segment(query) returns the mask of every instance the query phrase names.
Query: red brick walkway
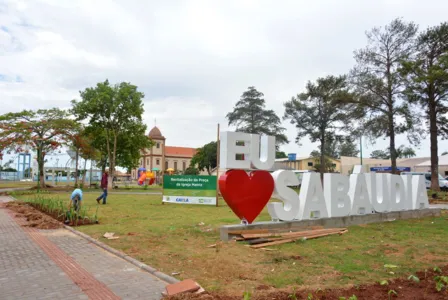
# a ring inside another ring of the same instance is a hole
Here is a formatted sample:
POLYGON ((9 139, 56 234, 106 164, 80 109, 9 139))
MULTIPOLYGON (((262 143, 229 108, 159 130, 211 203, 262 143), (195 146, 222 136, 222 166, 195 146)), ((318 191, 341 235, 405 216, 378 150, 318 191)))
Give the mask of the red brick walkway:
MULTIPOLYGON (((104 299, 116 300, 121 298, 115 295, 107 286, 96 279, 80 265, 58 247, 51 242, 36 229, 29 227, 22 227, 23 229, 46 254, 57 264, 90 299, 94 300, 99 299, 99 300, 104 299)), ((14 213, 8 210, 8 213, 12 219, 16 221, 20 225, 25 225, 22 219, 14 217, 14 213)))

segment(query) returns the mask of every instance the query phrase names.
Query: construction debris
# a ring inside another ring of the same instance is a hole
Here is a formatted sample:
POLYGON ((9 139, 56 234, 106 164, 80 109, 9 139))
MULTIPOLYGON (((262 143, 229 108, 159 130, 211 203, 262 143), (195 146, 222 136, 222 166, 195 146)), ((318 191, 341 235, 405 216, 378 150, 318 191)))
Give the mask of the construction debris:
POLYGON ((102 236, 110 240, 114 239, 118 239, 119 238, 118 236, 114 236, 115 233, 111 233, 107 232, 102 236))
POLYGON ((244 241, 248 243, 251 248, 258 249, 266 249, 265 246, 270 246, 282 244, 292 242, 299 240, 305 240, 318 238, 336 234, 341 235, 349 231, 345 228, 331 228, 327 229, 318 229, 286 232, 262 230, 245 230, 230 232, 229 234, 235 235, 234 239, 237 241, 244 241))
POLYGON ((166 293, 162 293, 168 296, 172 296, 174 295, 188 292, 193 293, 200 293, 204 292, 204 289, 197 283, 191 279, 187 279, 176 283, 167 285, 166 288, 166 293))

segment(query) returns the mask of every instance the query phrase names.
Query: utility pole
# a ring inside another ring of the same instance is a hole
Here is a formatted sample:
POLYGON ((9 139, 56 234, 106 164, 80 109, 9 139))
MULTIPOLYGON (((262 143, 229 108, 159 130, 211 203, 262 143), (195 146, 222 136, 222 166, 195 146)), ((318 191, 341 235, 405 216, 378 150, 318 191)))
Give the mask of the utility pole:
POLYGON ((362 145, 362 134, 360 137, 360 163, 362 166, 363 162, 362 145))

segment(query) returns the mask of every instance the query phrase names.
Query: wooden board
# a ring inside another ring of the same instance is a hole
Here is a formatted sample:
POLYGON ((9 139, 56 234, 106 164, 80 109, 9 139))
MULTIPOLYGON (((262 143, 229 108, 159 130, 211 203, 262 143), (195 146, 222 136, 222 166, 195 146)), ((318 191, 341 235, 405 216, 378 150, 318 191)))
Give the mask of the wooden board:
POLYGON ((332 235, 339 234, 343 234, 347 232, 347 230, 345 230, 343 231, 331 233, 324 233, 311 235, 302 237, 298 237, 283 239, 277 240, 279 241, 274 241, 266 243, 249 246, 252 248, 256 249, 268 246, 277 245, 292 242, 298 240, 302 238, 306 238, 306 240, 332 235))
POLYGON ((308 235, 313 234, 332 232, 336 232, 346 230, 346 228, 330 228, 328 229, 322 229, 303 231, 294 232, 278 233, 274 233, 246 234, 242 234, 242 237, 245 239, 266 238, 267 237, 291 237, 308 235))

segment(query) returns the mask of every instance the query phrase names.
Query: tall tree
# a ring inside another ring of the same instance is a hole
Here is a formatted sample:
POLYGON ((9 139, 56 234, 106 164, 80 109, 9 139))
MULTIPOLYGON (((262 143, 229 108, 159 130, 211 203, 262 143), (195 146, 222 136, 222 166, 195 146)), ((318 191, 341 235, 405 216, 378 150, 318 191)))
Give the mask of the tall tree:
POLYGON ((44 164, 45 160, 45 156, 68 142, 78 126, 73 120, 69 119, 69 114, 65 111, 58 108, 42 109, 36 111, 26 110, 15 113, 8 113, 0 116, 0 149, 10 149, 18 152, 22 152, 24 147, 29 146, 37 153, 38 171, 38 187, 45 187, 44 164))
POLYGON ((400 147, 401 154, 400 158, 411 158, 416 156, 415 150, 409 147, 402 147, 404 146, 400 147))
POLYGON ((351 72, 351 78, 358 95, 355 102, 364 110, 365 121, 363 125, 363 133, 374 139, 383 136, 388 137, 391 151, 391 159, 392 173, 396 172, 396 151, 395 140, 397 134, 408 133, 408 138, 414 143, 418 142, 418 132, 416 128, 417 120, 416 116, 410 113, 409 105, 405 102, 400 100, 403 92, 403 80, 398 71, 401 61, 408 59, 414 53, 414 41, 418 27, 413 23, 407 23, 398 18, 383 28, 378 26, 366 33, 368 44, 366 48, 356 51, 354 55, 357 64, 351 72))
POLYGON ((448 23, 445 22, 437 26, 429 28, 418 36, 417 43, 417 54, 413 57, 403 62, 401 72, 406 78, 407 87, 406 92, 407 99, 412 103, 419 103, 426 113, 427 129, 430 135, 431 159, 431 189, 435 190, 439 190, 438 169, 438 137, 448 138, 448 130, 446 114, 448 112, 448 23))
POLYGON ((341 100, 352 98, 345 76, 328 76, 324 78, 318 78, 316 83, 308 82, 306 86, 306 91, 294 97, 289 101, 284 104, 285 108, 284 119, 290 120, 291 124, 295 125, 298 132, 296 137, 296 141, 300 146, 300 141, 303 137, 308 136, 312 142, 319 142, 320 156, 320 168, 321 178, 326 169, 325 160, 328 136, 338 138, 339 131, 348 130, 351 119, 351 113, 354 105, 341 100))
POLYGON ((119 157, 123 157, 123 161, 130 165, 137 165, 140 155, 140 151, 150 146, 151 142, 145 134, 146 126, 143 124, 142 117, 144 111, 143 106, 143 101, 144 93, 137 91, 137 86, 124 82, 111 86, 108 80, 104 82, 98 83, 96 87, 92 88, 88 88, 80 92, 81 101, 72 100, 73 111, 79 120, 88 120, 88 126, 92 132, 98 132, 97 138, 105 143, 105 152, 109 166, 109 185, 112 186, 112 180, 119 157), (128 150, 132 149, 138 149, 132 153, 136 156, 129 156, 128 150))
POLYGON ((213 169, 217 167, 217 142, 210 142, 197 150, 190 163, 190 168, 193 169, 197 168, 200 171, 206 170, 209 175, 211 175, 213 169))
POLYGON ((359 146, 354 143, 353 139, 346 137, 338 146, 338 158, 342 157, 340 156, 356 157, 358 156, 360 151, 359 151, 358 147, 359 146))
POLYGON ((285 129, 281 125, 281 121, 280 119, 273 110, 266 110, 265 105, 264 94, 256 90, 255 87, 249 87, 248 90, 243 93, 240 99, 236 104, 232 112, 230 112, 225 116, 228 120, 228 126, 232 125, 236 126, 236 131, 244 132, 254 134, 262 134, 276 137, 276 144, 277 146, 288 143, 288 139, 284 133, 285 129))

